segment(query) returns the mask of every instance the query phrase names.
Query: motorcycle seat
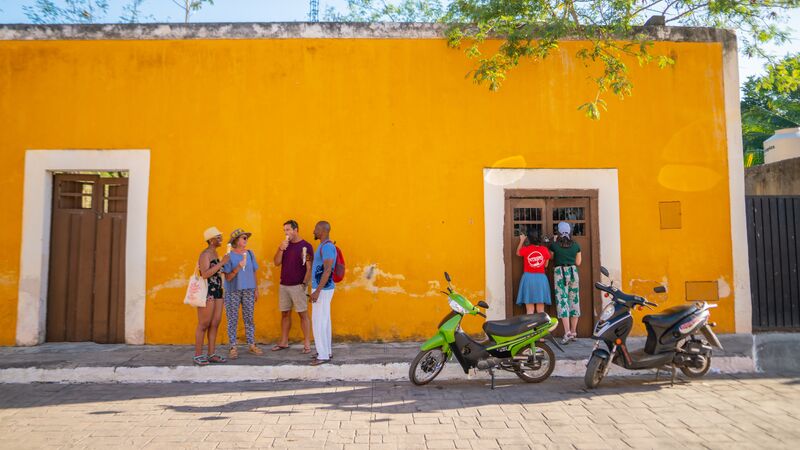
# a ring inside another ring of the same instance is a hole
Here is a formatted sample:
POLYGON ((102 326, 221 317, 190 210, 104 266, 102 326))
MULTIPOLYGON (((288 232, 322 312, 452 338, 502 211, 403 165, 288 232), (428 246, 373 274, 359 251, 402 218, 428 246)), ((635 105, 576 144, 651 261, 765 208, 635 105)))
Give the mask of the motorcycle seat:
POLYGON ((698 309, 693 305, 682 305, 680 306, 672 307, 658 314, 647 315, 643 317, 643 322, 650 324, 653 328, 662 329, 669 328, 680 320, 689 315, 694 313, 698 309))
POLYGON ((551 317, 546 313, 536 313, 516 316, 509 319, 490 321, 484 323, 483 328, 487 335, 501 336, 506 337, 513 336, 524 333, 530 329, 549 322, 551 317))

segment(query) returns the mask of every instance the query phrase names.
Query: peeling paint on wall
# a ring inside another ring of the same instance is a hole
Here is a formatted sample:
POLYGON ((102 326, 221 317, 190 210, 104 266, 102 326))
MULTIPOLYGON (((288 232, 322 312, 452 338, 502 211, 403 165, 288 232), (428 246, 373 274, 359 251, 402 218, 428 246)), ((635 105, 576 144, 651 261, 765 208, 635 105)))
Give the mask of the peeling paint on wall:
MULTIPOLYGON (((153 298, 157 295, 159 291, 166 289, 170 289, 185 288, 188 284, 188 279, 190 275, 180 275, 176 274, 173 278, 167 281, 154 286, 147 291, 147 295, 149 298, 153 298)), ((185 270, 180 270, 179 273, 185 273, 185 270)))
POLYGON ((400 281, 405 280, 405 276, 401 274, 394 274, 385 272, 378 268, 377 264, 369 264, 371 265, 355 267, 352 272, 355 281, 349 282, 343 285, 343 290, 363 289, 373 293, 377 293, 406 294, 406 290, 400 285, 400 281), (387 286, 381 286, 380 284, 393 281, 394 283, 387 286))
POLYGON ((719 292, 718 295, 720 299, 729 297, 732 293, 730 286, 726 280, 724 276, 720 276, 717 280, 719 292))

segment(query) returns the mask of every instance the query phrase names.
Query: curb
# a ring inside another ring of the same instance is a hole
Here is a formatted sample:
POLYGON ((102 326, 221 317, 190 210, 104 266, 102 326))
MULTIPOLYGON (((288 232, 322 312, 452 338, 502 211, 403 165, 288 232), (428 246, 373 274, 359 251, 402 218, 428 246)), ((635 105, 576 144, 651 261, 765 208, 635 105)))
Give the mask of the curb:
MULTIPOLYGON (((231 365, 227 366, 220 365, 200 367, 193 366, 89 367, 67 368, 16 368, 0 369, 0 383, 9 384, 52 383, 76 384, 83 383, 126 383, 215 382, 278 381, 289 380, 323 382, 328 381, 366 382, 371 381, 407 381, 409 363, 384 363, 380 364, 349 364, 337 365, 331 364, 315 367, 304 365, 252 366, 231 365)), ((734 356, 713 358, 711 372, 726 374, 757 372, 754 361, 751 357, 734 356)), ((552 377, 583 377, 588 359, 578 360, 557 360, 552 377)), ((488 373, 482 372, 465 374, 457 364, 449 363, 436 380, 472 380, 489 379, 488 373)), ((613 365, 609 374, 615 376, 632 376, 653 373, 653 370, 629 371, 613 365)), ((495 373, 498 379, 517 378, 514 374, 500 371, 495 373)))

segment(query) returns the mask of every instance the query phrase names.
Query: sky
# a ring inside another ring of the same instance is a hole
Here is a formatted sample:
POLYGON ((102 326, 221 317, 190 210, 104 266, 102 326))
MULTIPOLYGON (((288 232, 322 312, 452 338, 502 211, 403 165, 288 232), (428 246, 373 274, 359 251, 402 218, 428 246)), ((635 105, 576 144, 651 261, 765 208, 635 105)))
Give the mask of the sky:
MULTIPOLYGON (((309 0, 216 0, 214 6, 207 6, 192 15, 191 22, 267 22, 304 21, 308 20, 309 0)), ((143 0, 142 9, 144 16, 153 15, 158 22, 174 22, 183 21, 183 11, 170 0, 143 0)), ((786 24, 792 29, 792 40, 786 44, 769 48, 770 52, 780 57, 790 53, 800 52, 800 8, 789 13, 786 24)), ((0 23, 30 23, 21 6, 33 4, 35 0, 0 0, 0 23)), ((742 55, 739 59, 740 73, 740 80, 744 81, 750 76, 764 74, 765 61, 757 58, 748 58, 742 55)), ((117 22, 122 14, 122 6, 130 0, 109 0, 110 6, 107 22, 117 22)), ((321 17, 328 6, 344 10, 347 0, 319 0, 321 17)))

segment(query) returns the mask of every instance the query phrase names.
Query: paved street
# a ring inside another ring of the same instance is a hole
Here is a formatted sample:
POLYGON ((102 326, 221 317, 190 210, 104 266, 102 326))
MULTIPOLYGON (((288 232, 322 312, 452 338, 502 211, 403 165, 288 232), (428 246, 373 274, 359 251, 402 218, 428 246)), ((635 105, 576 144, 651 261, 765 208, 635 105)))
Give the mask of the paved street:
POLYGON ((676 448, 796 448, 800 440, 800 379, 722 376, 671 386, 648 377, 611 378, 595 392, 587 392, 577 378, 554 378, 540 385, 526 385, 518 381, 503 380, 494 392, 484 382, 442 382, 421 389, 402 382, 340 383, 277 382, 271 383, 56 385, 52 384, 0 385, 0 448, 80 447, 211 448, 265 447, 290 448, 477 448, 676 448))

